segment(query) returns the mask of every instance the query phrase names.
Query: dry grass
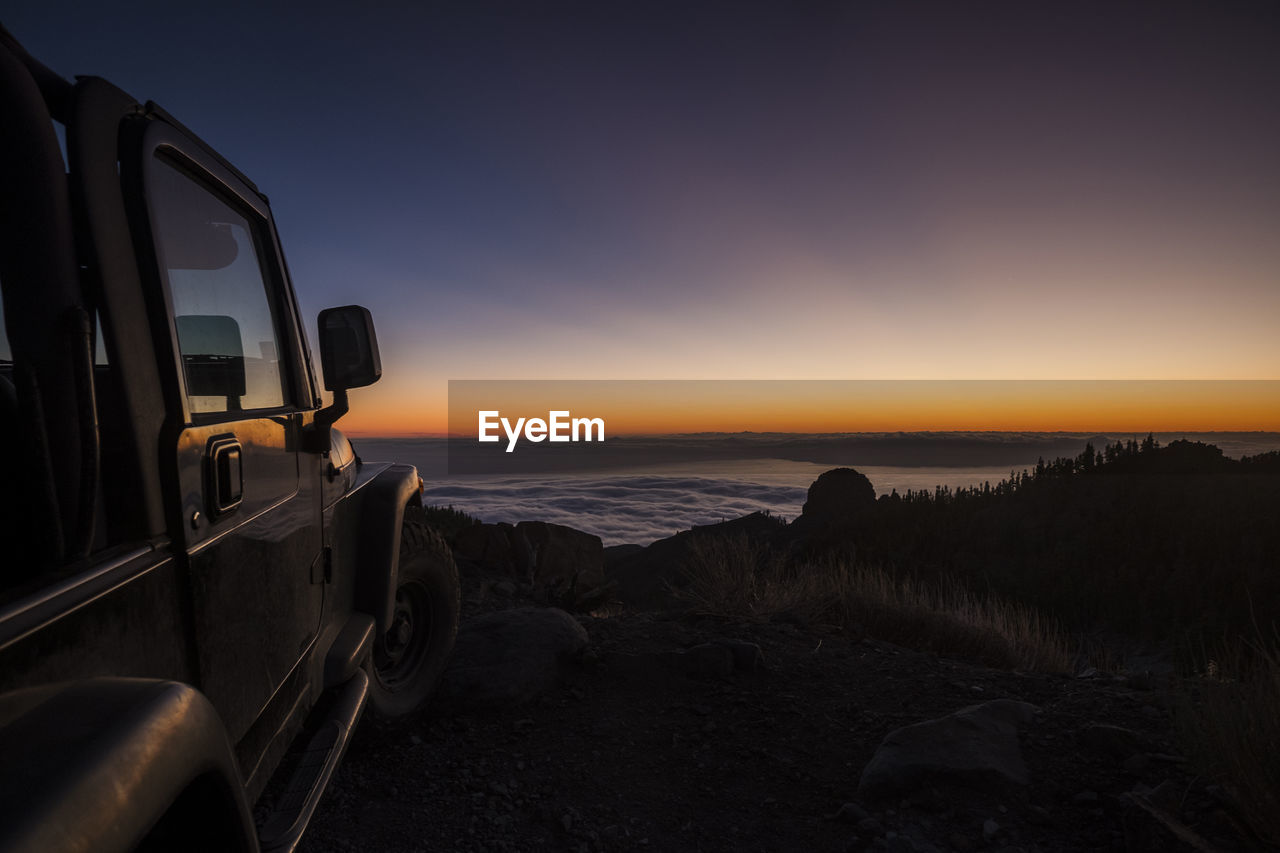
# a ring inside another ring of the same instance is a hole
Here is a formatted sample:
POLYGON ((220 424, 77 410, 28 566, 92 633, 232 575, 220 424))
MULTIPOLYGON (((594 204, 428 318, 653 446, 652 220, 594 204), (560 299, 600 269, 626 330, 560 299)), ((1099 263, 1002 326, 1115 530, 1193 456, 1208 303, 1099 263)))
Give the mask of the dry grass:
POLYGON ((766 618, 787 614, 804 622, 859 626, 873 637, 915 648, 1004 668, 1057 672, 1070 671, 1073 655, 1063 632, 1031 608, 974 593, 957 583, 930 584, 896 577, 881 569, 838 562, 788 566, 779 556, 749 546, 744 538, 723 538, 697 543, 686 568, 690 583, 678 593, 686 600, 708 612, 739 617, 766 618))
POLYGON ((1263 844, 1280 848, 1280 634, 1270 637, 1232 643, 1224 653, 1211 658, 1206 654, 1201 674, 1183 681, 1183 703, 1178 718, 1180 739, 1201 770, 1220 784, 1234 807, 1236 821, 1245 832, 1263 844))
MULTIPOLYGON (((972 592, 956 582, 933 584, 897 577, 881 569, 844 563, 789 565, 777 555, 750 547, 743 537, 698 542, 687 565, 688 585, 677 592, 703 611, 726 616, 766 619, 785 614, 805 623, 860 626, 871 636, 910 647, 1002 667, 1055 672, 1070 671, 1076 656, 1064 632, 1031 608, 972 592)), ((1256 629, 1254 641, 1238 641, 1212 656, 1203 653, 1199 675, 1183 680, 1183 699, 1177 719, 1184 748, 1203 772, 1221 785, 1239 829, 1263 848, 1280 849, 1280 630, 1268 637, 1256 629)), ((1101 670, 1119 667, 1100 645, 1092 650, 1090 661, 1101 670)))

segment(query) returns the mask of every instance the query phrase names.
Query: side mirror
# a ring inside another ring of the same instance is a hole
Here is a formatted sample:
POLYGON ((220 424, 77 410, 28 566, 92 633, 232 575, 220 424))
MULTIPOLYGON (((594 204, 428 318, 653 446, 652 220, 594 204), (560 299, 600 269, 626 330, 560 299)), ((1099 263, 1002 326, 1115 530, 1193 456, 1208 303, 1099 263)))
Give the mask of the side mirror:
POLYGON ((326 309, 320 312, 318 320, 322 370, 326 390, 337 391, 371 385, 381 377, 380 357, 373 322, 369 311, 362 306, 351 305, 326 309))
POLYGON ((371 385, 381 377, 380 357, 370 311, 361 306, 350 305, 326 309, 320 312, 318 319, 321 364, 325 388, 333 393, 333 404, 316 412, 314 421, 304 437, 304 448, 310 452, 327 452, 330 447, 330 432, 332 425, 349 411, 348 389, 371 385))

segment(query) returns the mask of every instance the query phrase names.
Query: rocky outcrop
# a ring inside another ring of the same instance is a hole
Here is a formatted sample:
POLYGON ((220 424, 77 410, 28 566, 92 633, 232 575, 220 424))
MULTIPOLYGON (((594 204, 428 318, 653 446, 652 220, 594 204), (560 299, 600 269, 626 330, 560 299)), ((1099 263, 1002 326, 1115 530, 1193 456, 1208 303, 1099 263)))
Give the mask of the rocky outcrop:
POLYGON ((823 473, 810 485, 800 519, 808 519, 810 523, 838 523, 871 510, 876 500, 875 489, 868 478, 854 469, 845 467, 833 469, 823 473))
POLYGON ((546 522, 524 521, 515 526, 515 534, 526 542, 531 563, 528 569, 530 579, 535 582, 544 582, 556 579, 572 580, 576 578, 579 586, 597 587, 604 581, 604 550, 601 538, 566 526, 546 522))
POLYGON ((716 524, 697 526, 643 547, 631 545, 604 548, 599 537, 561 525, 534 521, 470 525, 457 534, 454 544, 455 559, 464 571, 470 568, 498 573, 516 582, 569 589, 571 596, 605 589, 629 606, 664 609, 678 604, 678 591, 688 583, 688 568, 702 544, 715 540, 740 540, 752 551, 790 551, 793 557, 806 558, 835 553, 852 558, 857 526, 865 522, 875 504, 875 489, 864 475, 850 468, 839 468, 824 473, 811 485, 802 515, 788 526, 775 517, 759 512, 716 524))
POLYGON ((1038 709, 1030 703, 1002 699, 968 707, 944 717, 900 728, 888 734, 862 773, 858 791, 862 795, 873 799, 901 795, 926 787, 944 786, 997 791, 1012 786, 1026 786, 1029 780, 1018 740, 1018 729, 1030 722, 1038 709))
POLYGON ((657 541, 638 551, 625 552, 611 559, 608 575, 617 585, 618 597, 629 605, 654 608, 668 608, 676 602, 674 592, 688 583, 687 568, 700 544, 717 539, 740 539, 750 548, 768 548, 784 528, 777 518, 758 512, 718 524, 698 526, 657 541))
POLYGON ((555 685, 565 669, 580 659, 588 644, 588 636, 581 624, 565 611, 552 608, 523 608, 486 613, 462 625, 458 633, 453 653, 438 690, 438 700, 452 707, 473 709, 498 708, 524 703, 555 685))
POLYGON ((876 502, 875 488, 866 476, 851 468, 836 468, 823 473, 811 484, 800 516, 789 525, 785 538, 787 546, 794 558, 811 559, 819 557, 834 557, 853 561, 857 555, 856 546, 859 530, 868 523, 876 502))
POLYGON ((506 523, 481 523, 465 527, 456 535, 453 545, 454 559, 462 570, 480 568, 514 578, 527 579, 527 572, 531 559, 529 543, 525 537, 519 534, 513 525, 506 523))
POLYGON ((604 550, 600 537, 565 526, 543 522, 525 521, 515 525, 505 523, 469 525, 458 533, 453 544, 455 561, 464 569, 478 569, 499 574, 526 583, 571 582, 584 589, 599 587, 604 579, 604 550))

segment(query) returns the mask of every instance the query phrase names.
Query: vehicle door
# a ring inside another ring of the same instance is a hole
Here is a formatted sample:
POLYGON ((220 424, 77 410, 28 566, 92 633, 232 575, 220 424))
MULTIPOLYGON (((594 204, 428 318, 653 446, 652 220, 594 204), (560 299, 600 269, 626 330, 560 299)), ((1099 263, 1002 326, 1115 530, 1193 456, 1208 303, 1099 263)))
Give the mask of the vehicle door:
MULTIPOLYGON (((175 386, 168 434, 160 453, 171 462, 171 498, 177 505, 173 523, 181 528, 189 571, 192 619, 199 685, 219 710, 233 740, 240 741, 314 642, 322 614, 323 574, 317 460, 299 450, 303 417, 312 407, 301 329, 266 200, 234 170, 179 129, 153 118, 142 138, 139 171, 167 332, 172 342, 175 386)), ((295 677, 294 688, 305 691, 305 683, 295 677)))

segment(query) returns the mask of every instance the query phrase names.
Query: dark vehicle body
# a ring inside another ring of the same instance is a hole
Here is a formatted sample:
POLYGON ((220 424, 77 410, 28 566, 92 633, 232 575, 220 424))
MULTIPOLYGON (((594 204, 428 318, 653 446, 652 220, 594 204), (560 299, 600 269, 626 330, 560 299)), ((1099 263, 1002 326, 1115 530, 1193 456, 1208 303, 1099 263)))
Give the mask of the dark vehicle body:
POLYGON ((321 313, 320 345, 333 404, 326 409, 267 199, 249 179, 155 104, 142 104, 99 77, 65 80, 41 66, 0 28, 0 273, 4 326, 0 367, 0 450, 7 463, 0 519, 0 850, 293 849, 367 701, 390 715, 415 705, 438 673, 456 630, 456 577, 441 576, 432 649, 413 639, 416 597, 404 598, 403 562, 421 563, 402 533, 420 501, 421 481, 413 466, 363 463, 332 424, 347 408, 347 389, 376 381, 381 371, 367 310, 352 306, 321 313), (412 670, 395 669, 407 643, 414 650, 412 670), (65 158, 54 125, 64 130, 65 158))

